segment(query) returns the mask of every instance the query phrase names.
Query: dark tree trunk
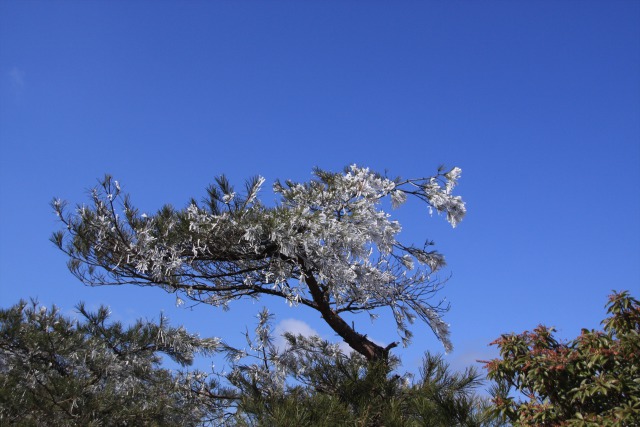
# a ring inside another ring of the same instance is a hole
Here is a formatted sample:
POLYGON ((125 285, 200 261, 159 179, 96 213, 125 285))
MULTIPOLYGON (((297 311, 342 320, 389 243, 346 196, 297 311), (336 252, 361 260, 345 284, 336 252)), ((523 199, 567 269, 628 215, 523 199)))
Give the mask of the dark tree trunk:
POLYGON ((387 361, 389 350, 398 344, 393 343, 386 347, 379 346, 370 340, 364 335, 358 333, 341 318, 335 311, 331 309, 326 294, 321 288, 312 272, 308 268, 302 267, 305 280, 317 309, 326 322, 349 346, 362 355, 370 362, 387 361))

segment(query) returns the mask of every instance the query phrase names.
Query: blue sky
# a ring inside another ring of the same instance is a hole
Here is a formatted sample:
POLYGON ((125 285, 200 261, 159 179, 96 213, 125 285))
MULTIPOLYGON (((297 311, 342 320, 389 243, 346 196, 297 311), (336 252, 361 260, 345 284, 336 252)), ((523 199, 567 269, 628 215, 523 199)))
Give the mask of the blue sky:
MULTIPOLYGON (((56 304, 69 314, 80 299, 92 306, 107 304, 119 320, 158 316, 160 309, 193 332, 237 340, 263 304, 277 313, 276 323, 312 328, 328 339, 334 338, 316 314, 275 301, 237 303, 226 313, 209 307, 175 308, 175 296, 151 289, 124 287, 86 288, 67 271, 64 256, 47 239, 59 226, 49 204, 54 195, 78 204, 87 200, 87 192, 105 172, 113 174, 143 211, 153 212, 166 202, 184 208, 190 197, 201 198, 214 176, 224 173, 240 185, 250 175, 306 181, 314 165, 335 171, 352 162, 405 177, 430 176, 441 163, 464 169, 458 192, 467 201, 468 217, 454 231, 443 218, 429 217, 423 206, 409 203, 393 214, 403 223, 402 240, 421 244, 428 237, 447 258, 449 281, 441 293, 453 305, 447 316, 456 350, 447 358, 459 367, 490 354, 487 344, 504 332, 529 330, 541 323, 556 326, 565 339, 577 335, 581 327, 598 328, 607 294, 614 288, 640 292, 640 3, 636 1, 422 1, 227 1, 153 2, 0 1, 0 306, 7 307, 22 298, 36 297, 44 304, 56 304)), ((413 346, 397 352, 410 370, 425 350, 443 350, 425 325, 416 325, 413 346)), ((382 317, 374 326, 363 316, 360 327, 381 343, 396 340, 395 328, 382 317)), ((268 203, 274 199, 267 186, 261 197, 268 203)))

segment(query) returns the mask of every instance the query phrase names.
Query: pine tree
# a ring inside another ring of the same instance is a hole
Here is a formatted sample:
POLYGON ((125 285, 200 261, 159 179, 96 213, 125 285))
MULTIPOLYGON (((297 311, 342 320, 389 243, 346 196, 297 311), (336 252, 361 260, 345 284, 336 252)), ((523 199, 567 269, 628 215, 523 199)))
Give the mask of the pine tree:
POLYGON ((485 427, 502 425, 496 416, 489 412, 489 401, 475 392, 482 383, 482 377, 474 367, 461 372, 453 372, 441 356, 426 354, 417 381, 412 374, 398 374, 399 360, 391 355, 386 361, 371 362, 357 352, 343 353, 338 346, 316 336, 308 337, 286 333, 286 348, 277 348, 273 340, 273 331, 270 325, 271 315, 264 309, 258 317, 259 321, 253 336, 247 335, 248 348, 244 349, 227 349, 233 368, 226 378, 235 390, 238 400, 234 402, 233 415, 226 420, 228 426, 380 426, 485 427))
POLYGON ((102 306, 97 312, 89 312, 82 304, 77 307, 80 320, 74 321, 62 315, 55 306, 49 309, 34 302, 30 304, 23 301, 14 306, 0 311, 0 425, 47 425, 66 426, 133 425, 200 425, 208 419, 218 419, 222 410, 210 397, 195 392, 204 375, 196 371, 174 372, 160 367, 162 353, 182 366, 190 366, 196 353, 209 355, 218 350, 220 342, 214 339, 202 339, 179 328, 169 326, 167 318, 161 316, 158 323, 139 321, 127 328, 118 322, 110 322, 108 310, 102 306))
POLYGON ((381 209, 381 202, 387 198, 395 208, 411 196, 427 204, 429 209, 444 213, 454 228, 466 213, 462 198, 451 194, 462 170, 454 168, 446 172, 441 167, 434 177, 414 179, 391 179, 354 165, 339 174, 316 169, 313 180, 305 183, 276 182, 272 188, 280 200, 272 207, 262 205, 257 196, 265 179, 258 177, 247 181, 244 194, 238 194, 223 175, 208 190, 208 196, 201 204, 193 200, 181 211, 166 205, 154 215, 141 214, 121 191, 119 183, 107 176, 93 192, 90 206, 79 205, 74 212, 68 213, 63 202, 57 199, 52 204, 65 227, 51 238, 70 258, 69 267, 74 274, 88 285, 118 284, 151 285, 179 294, 179 298, 224 307, 234 300, 264 296, 276 297, 319 312, 325 322, 348 344, 369 361, 387 360, 389 351, 397 342, 382 347, 357 331, 343 319, 344 314, 366 312, 375 318, 377 309, 390 308, 404 345, 408 344, 412 335, 408 325, 417 319, 426 322, 447 349, 451 349, 448 326, 440 317, 447 307, 431 300, 442 283, 432 276, 444 265, 444 257, 430 247, 431 241, 420 247, 402 244, 396 238, 402 226, 381 209))

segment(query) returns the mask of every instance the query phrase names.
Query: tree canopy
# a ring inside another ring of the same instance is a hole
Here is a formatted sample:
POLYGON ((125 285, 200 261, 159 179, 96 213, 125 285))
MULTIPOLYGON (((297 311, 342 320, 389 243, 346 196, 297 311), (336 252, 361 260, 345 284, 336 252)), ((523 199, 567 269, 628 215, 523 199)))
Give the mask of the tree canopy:
MULTIPOLYGON (((640 303, 625 292, 612 295, 603 332, 585 330, 574 340, 563 344, 553 336, 554 329, 541 326, 531 332, 504 335, 492 344, 499 346, 501 358, 486 363, 490 378, 496 381, 492 410, 472 392, 481 381, 474 370, 451 374, 442 360, 427 353, 419 382, 393 373, 398 361, 389 351, 398 344, 378 345, 345 321, 344 315, 366 313, 375 319, 379 309, 389 309, 405 346, 413 336, 409 326, 417 319, 427 324, 450 351, 449 328, 441 317, 448 307, 434 298, 443 283, 435 275, 446 263, 429 240, 421 247, 399 241, 400 225, 385 209, 399 207, 411 197, 425 204, 429 212, 443 213, 454 228, 467 212, 461 198, 452 194, 462 170, 439 168, 435 176, 415 179, 391 178, 354 165, 337 174, 317 169, 309 182, 277 181, 272 187, 277 199, 272 206, 263 204, 258 197, 265 180, 258 176, 246 182, 243 192, 236 192, 225 176, 217 178, 202 201, 191 200, 183 210, 167 205, 154 214, 140 213, 115 179, 107 175, 91 193, 91 203, 69 210, 61 199, 52 204, 65 228, 52 235, 52 241, 69 256, 69 269, 86 284, 155 286, 176 294, 178 303, 187 300, 227 309, 232 300, 269 296, 317 311, 325 321, 355 352, 346 355, 334 344, 315 337, 286 334, 287 348, 275 348, 268 310, 259 313, 254 338, 247 332, 247 348, 238 349, 219 341, 198 341, 182 330, 173 344, 163 347, 153 341, 139 346, 147 335, 95 327, 106 319, 103 310, 95 316, 82 312, 94 329, 77 326, 77 330, 113 353, 119 361, 130 348, 144 353, 147 368, 132 373, 135 382, 142 371, 146 387, 174 377, 160 369, 151 370, 156 351, 163 351, 180 362, 196 348, 225 353, 232 369, 226 373, 179 375, 168 392, 142 388, 149 395, 157 394, 161 403, 170 393, 178 393, 176 414, 192 405, 194 417, 232 426, 259 425, 500 425, 503 421, 518 425, 628 426, 640 423, 640 303), (526 399, 517 401, 514 391, 526 399)), ((35 308, 26 311, 23 305, 13 311, 11 324, 39 322, 35 308)), ((47 358, 53 378, 77 357, 64 355, 47 358)), ((20 365, 19 353, 3 352, 14 358, 0 365, 3 375, 20 365)), ((85 382, 85 367, 73 368, 85 382)), ((59 331, 56 322, 40 331, 59 331)), ((3 376, 3 381, 16 381, 16 374, 3 376)), ((80 384, 79 390, 91 390, 94 380, 88 386, 80 384)), ((161 321, 158 331, 168 331, 161 321)))
POLYGON ((493 343, 500 349, 500 358, 490 361, 487 365, 489 378, 497 381, 494 400, 495 410, 515 425, 526 426, 640 426, 640 302, 625 292, 612 294, 608 302, 608 312, 611 316, 603 321, 604 331, 583 330, 580 336, 568 342, 560 342, 553 336, 554 328, 539 326, 533 331, 520 334, 505 334, 493 343), (524 400, 514 398, 513 391, 518 391, 524 400))
POLYGON ((474 367, 459 373, 452 372, 441 357, 426 354, 420 376, 389 374, 389 369, 397 369, 398 359, 371 363, 355 351, 346 356, 337 346, 318 338, 287 334, 287 348, 279 349, 274 345, 271 317, 266 310, 260 313, 254 335, 247 332, 247 348, 234 348, 217 339, 202 339, 178 327, 171 327, 164 316, 157 322, 139 320, 130 327, 111 321, 107 308, 102 307, 96 312, 88 312, 81 303, 78 307, 78 321, 63 316, 55 306, 49 309, 22 301, 9 309, 0 310, 0 424, 88 426, 113 425, 207 425, 236 427, 251 426, 410 426, 427 425, 435 427, 494 425, 492 416, 487 411, 487 400, 474 394, 482 380, 474 367), (198 370, 185 370, 197 352, 209 356, 219 352, 227 354, 231 370, 206 373, 198 370), (181 366, 179 370, 162 367, 160 354, 167 355, 181 366))
POLYGON ((246 297, 272 296, 318 311, 326 323, 347 343, 370 361, 386 359, 395 342, 383 347, 354 330, 343 318, 343 314, 367 312, 374 317, 378 308, 390 308, 404 345, 412 336, 409 325, 417 319, 426 322, 447 349, 451 349, 448 326, 440 317, 447 307, 432 299, 442 283, 432 276, 444 265, 444 256, 432 249, 430 240, 420 247, 402 243, 396 238, 402 227, 381 208, 387 198, 393 207, 400 207, 409 196, 425 203, 430 212, 443 213, 454 228, 465 215, 464 201, 452 192, 462 171, 457 167, 446 171, 441 167, 433 177, 412 179, 390 178, 354 165, 339 174, 316 169, 312 181, 301 183, 276 181, 272 188, 278 198, 274 206, 263 205, 258 196, 265 179, 258 177, 248 180, 242 193, 237 192, 223 175, 207 189, 207 197, 201 202, 192 199, 186 208, 179 210, 167 205, 152 215, 141 213, 121 190, 120 183, 108 175, 92 193, 90 205, 79 205, 71 213, 65 208, 66 203, 56 199, 53 206, 65 227, 52 236, 52 241, 70 257, 69 266, 73 273, 88 285, 127 284, 159 287, 178 294, 179 298, 224 307, 234 300, 246 297))
POLYGON ((164 316, 157 322, 139 321, 127 328, 118 322, 111 322, 107 308, 102 307, 96 312, 87 311, 82 304, 77 307, 80 320, 75 321, 63 316, 55 306, 49 309, 34 302, 30 304, 22 301, 12 307, 0 310, 0 425, 201 425, 204 420, 219 418, 219 412, 214 400, 192 391, 202 376, 198 371, 173 371, 160 367, 161 355, 167 356, 183 367, 190 365, 195 354, 211 355, 220 348, 220 341, 215 339, 203 339, 188 333, 182 327, 171 327, 164 316))

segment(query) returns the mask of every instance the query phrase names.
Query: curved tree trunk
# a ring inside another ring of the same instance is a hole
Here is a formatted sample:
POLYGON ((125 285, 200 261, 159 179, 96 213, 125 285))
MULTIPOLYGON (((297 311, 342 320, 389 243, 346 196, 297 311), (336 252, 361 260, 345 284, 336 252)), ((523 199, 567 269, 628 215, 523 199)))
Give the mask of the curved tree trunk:
POLYGON ((368 337, 357 332, 350 326, 333 310, 330 307, 327 296, 321 288, 312 272, 307 267, 301 267, 305 280, 317 309, 326 322, 349 346, 362 355, 370 362, 387 361, 389 350, 397 345, 397 343, 393 343, 386 347, 379 346, 367 338, 368 337))

